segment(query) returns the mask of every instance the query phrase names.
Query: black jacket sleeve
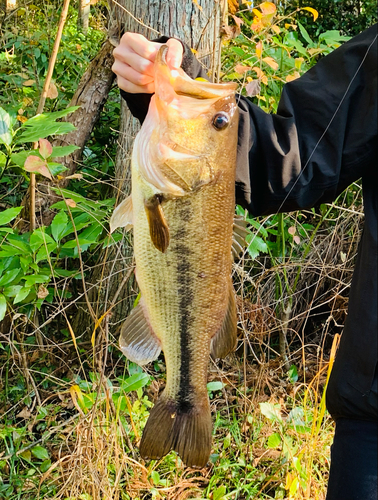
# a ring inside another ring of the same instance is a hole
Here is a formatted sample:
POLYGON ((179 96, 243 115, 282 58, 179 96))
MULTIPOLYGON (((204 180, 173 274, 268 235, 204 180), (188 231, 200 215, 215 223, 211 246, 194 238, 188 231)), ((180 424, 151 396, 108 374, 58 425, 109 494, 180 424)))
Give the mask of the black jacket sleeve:
MULTIPOLYGON (((302 77, 285 85, 276 115, 267 114, 245 97, 237 96, 240 114, 238 148, 238 160, 236 176, 236 201, 254 215, 258 215, 309 208, 317 204, 332 201, 350 184, 375 165, 377 157, 377 24, 351 40, 321 60, 302 77)), ((147 112, 151 95, 142 94, 129 94, 121 92, 132 113, 142 122, 147 112)), ((206 75, 188 47, 184 46, 183 69, 193 78, 206 75)), ((155 41, 164 43, 169 37, 163 37, 155 41)))

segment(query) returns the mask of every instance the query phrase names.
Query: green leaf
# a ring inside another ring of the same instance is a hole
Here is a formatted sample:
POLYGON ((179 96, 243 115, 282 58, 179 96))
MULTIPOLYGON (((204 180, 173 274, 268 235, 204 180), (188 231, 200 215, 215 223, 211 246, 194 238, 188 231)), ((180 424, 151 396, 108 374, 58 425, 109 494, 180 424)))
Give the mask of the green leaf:
POLYGON ((63 122, 50 122, 46 120, 45 123, 30 124, 30 120, 24 124, 29 126, 16 141, 16 144, 20 144, 30 142, 35 142, 42 138, 45 138, 52 135, 59 135, 66 134, 76 129, 71 123, 63 122))
POLYGON ((12 207, 14 208, 7 209, 0 212, 0 225, 4 225, 8 223, 12 220, 17 217, 17 216, 21 211, 23 207, 12 207))
POLYGON ((25 279, 25 283, 29 286, 31 286, 37 283, 47 283, 50 281, 50 277, 46 275, 30 275, 23 278, 25 279))
POLYGON ((313 46, 314 44, 305 28, 304 27, 298 20, 297 23, 297 24, 301 33, 303 37, 310 46, 313 46))
POLYGON ((12 121, 11 117, 4 109, 0 107, 0 143, 10 146, 12 142, 13 135, 12 130, 12 121))
POLYGON ((36 446, 31 449, 32 454, 37 458, 44 461, 49 459, 49 454, 47 449, 41 446, 36 446))
POLYGON ((47 234, 42 229, 38 229, 34 231, 30 237, 30 246, 33 253, 37 251, 42 245, 46 246, 47 245, 48 250, 51 251, 56 248, 56 243, 53 239, 52 237, 47 234))
POLYGON ((31 288, 30 286, 26 286, 21 288, 15 297, 13 303, 16 304, 23 301, 30 293, 31 292, 31 288))
POLYGON ((45 460, 44 460, 40 467, 41 472, 45 472, 50 468, 51 464, 51 460, 49 459, 45 460))
POLYGON ((268 247, 264 240, 260 237, 255 234, 251 234, 253 235, 247 235, 246 239, 248 244, 247 250, 251 257, 254 259, 261 253, 267 253, 268 251, 268 247))
POLYGON ((268 439, 268 447, 271 448, 277 448, 281 443, 281 438, 279 434, 277 433, 273 433, 275 434, 271 434, 268 439))
POLYGON ((20 272, 20 269, 16 268, 18 269, 13 269, 5 273, 0 280, 0 286, 9 285, 10 285, 12 281, 14 281, 20 272))
POLYGON ((121 390, 125 392, 129 392, 137 390, 143 387, 148 384, 150 380, 150 376, 144 372, 140 373, 137 373, 133 375, 132 375, 125 380, 122 380, 121 386, 121 390))
POLYGON ((51 224, 51 233, 57 243, 61 239, 67 226, 68 222, 68 217, 66 213, 62 211, 60 211, 54 218, 51 224))
POLYGON ((213 497, 212 495, 213 500, 222 500, 227 491, 225 486, 223 485, 219 487, 213 493, 213 497))
POLYGON ((221 381, 212 381, 214 382, 209 382, 207 385, 207 390, 210 392, 218 391, 223 389, 224 385, 221 381))
POLYGON ((7 160, 7 156, 2 152, 0 150, 0 168, 3 168, 5 165, 7 160))
POLYGON ((4 295, 0 293, 0 321, 2 321, 5 316, 7 308, 7 304, 6 299, 4 295))
POLYGON ((288 376, 290 383, 294 384, 298 379, 298 373, 297 369, 295 365, 291 365, 289 370, 288 372, 288 376))
POLYGON ((263 403, 259 403, 261 412, 264 416, 270 420, 275 421, 282 421, 281 413, 280 411, 281 409, 280 404, 263 403))
POLYGON ((6 297, 14 297, 18 294, 22 287, 21 285, 12 285, 3 289, 3 292, 6 297))

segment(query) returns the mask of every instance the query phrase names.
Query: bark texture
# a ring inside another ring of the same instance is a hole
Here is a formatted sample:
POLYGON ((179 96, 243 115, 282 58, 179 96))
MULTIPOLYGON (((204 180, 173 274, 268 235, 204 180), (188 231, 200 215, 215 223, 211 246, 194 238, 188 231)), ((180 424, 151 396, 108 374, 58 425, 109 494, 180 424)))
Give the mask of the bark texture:
MULTIPOLYGON (((212 0, 198 0, 197 5, 191 0, 184 0, 180 2, 169 2, 161 0, 119 0, 115 3, 109 0, 111 26, 117 26, 116 35, 119 39, 125 31, 140 33, 152 40, 164 35, 179 38, 197 51, 196 55, 209 71, 213 71, 218 62, 218 50, 220 46, 220 33, 221 7, 225 3, 212 0)), ((108 323, 111 332, 117 339, 120 326, 132 307, 137 293, 137 286, 133 275, 130 271, 133 259, 130 234, 125 236, 121 243, 103 254, 99 260, 103 265, 96 268, 91 280, 93 288, 89 298, 98 319, 107 311, 111 311, 111 317, 108 323), (130 276, 126 283, 124 276, 130 276)), ((119 142, 116 158, 115 183, 115 195, 119 204, 130 192, 130 162, 133 140, 139 129, 139 122, 131 116, 126 105, 122 102, 119 142)), ((93 327, 93 321, 83 305, 75 322, 83 332, 83 328, 93 327)))

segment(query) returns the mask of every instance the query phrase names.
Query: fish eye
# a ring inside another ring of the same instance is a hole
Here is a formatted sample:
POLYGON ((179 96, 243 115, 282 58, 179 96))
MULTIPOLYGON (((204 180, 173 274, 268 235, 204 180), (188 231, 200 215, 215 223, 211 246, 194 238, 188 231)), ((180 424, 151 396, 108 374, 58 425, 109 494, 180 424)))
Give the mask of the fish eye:
POLYGON ((216 130, 222 130, 226 128, 228 126, 229 122, 229 117, 227 113, 223 112, 219 112, 213 117, 212 124, 216 130))

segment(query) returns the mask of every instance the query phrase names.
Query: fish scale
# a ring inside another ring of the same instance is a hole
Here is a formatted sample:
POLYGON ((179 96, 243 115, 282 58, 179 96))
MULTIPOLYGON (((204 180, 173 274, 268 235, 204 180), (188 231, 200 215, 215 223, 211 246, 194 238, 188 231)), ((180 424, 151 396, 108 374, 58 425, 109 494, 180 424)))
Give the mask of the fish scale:
POLYGON ((166 386, 151 412, 142 436, 140 451, 143 458, 160 458, 172 449, 176 450, 186 465, 204 467, 210 455, 212 426, 206 383, 210 353, 215 357, 223 357, 234 347, 236 340, 236 307, 231 278, 231 251, 234 210, 234 195, 238 118, 234 84, 224 85, 193 81, 182 71, 172 73, 165 62, 165 47, 158 52, 155 64, 155 80, 156 94, 152 98, 148 114, 135 141, 132 158, 132 203, 126 199, 113 214, 111 225, 128 227, 132 222, 134 229, 134 248, 137 281, 141 292, 141 301, 122 325, 120 347, 128 358, 140 364, 153 361, 163 349, 166 366, 166 386))

